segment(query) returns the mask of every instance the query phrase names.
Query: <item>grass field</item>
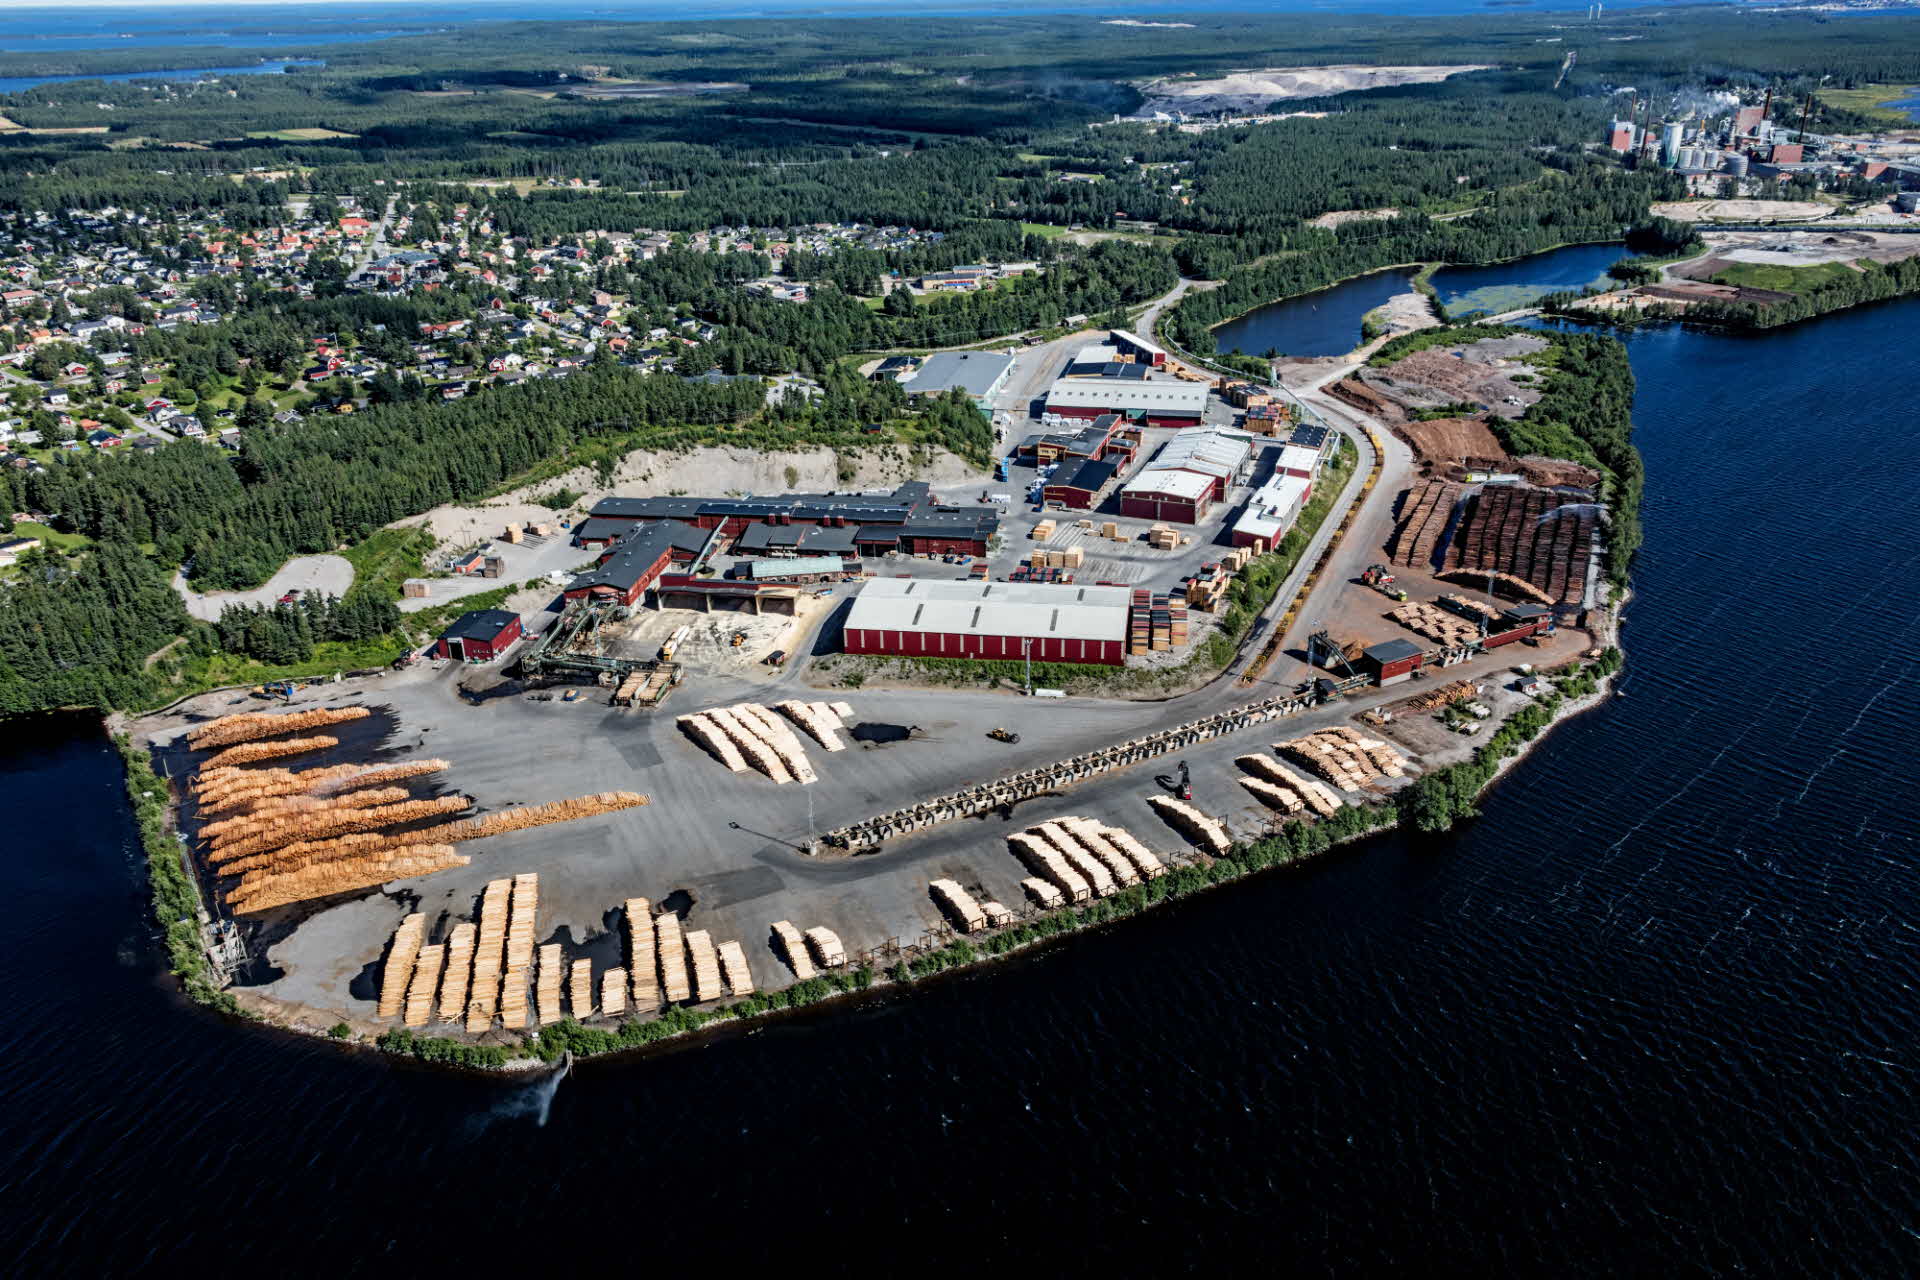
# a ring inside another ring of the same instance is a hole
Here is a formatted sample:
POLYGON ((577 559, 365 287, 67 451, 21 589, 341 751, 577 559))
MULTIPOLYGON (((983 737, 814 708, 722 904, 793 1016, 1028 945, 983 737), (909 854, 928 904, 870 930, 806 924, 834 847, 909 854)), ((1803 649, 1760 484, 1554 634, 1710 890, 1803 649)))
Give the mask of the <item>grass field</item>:
POLYGON ((1067 234, 1067 228, 1060 226, 1023 221, 1020 225, 1023 234, 1051 238, 1067 234))
POLYGON ((92 539, 80 534, 59 532, 41 523, 30 521, 17 521, 11 534, 6 536, 12 538, 39 538, 45 545, 65 550, 72 550, 89 545, 92 539))
POLYGON ((1882 84, 1853 89, 1830 89, 1818 91, 1817 97, 1824 103, 1863 114, 1889 126, 1897 127, 1920 128, 1920 122, 1904 112, 1885 108, 1884 103, 1920 97, 1920 89, 1900 84, 1882 84))
POLYGON ((1735 263, 1711 277, 1715 283, 1792 293, 1804 293, 1825 284, 1855 275, 1854 269, 1843 263, 1828 263, 1799 267, 1751 263, 1735 263))
POLYGON ((289 141, 311 141, 357 137, 358 135, 336 131, 322 127, 303 127, 271 131, 255 131, 247 134, 247 138, 289 141))

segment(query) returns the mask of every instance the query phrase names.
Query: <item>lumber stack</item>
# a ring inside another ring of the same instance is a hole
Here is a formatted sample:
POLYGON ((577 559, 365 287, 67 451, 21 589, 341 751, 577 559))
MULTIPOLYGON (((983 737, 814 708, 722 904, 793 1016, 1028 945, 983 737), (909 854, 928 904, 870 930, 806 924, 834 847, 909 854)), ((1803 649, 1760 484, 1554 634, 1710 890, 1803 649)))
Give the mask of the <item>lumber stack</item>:
POLYGON ((1055 843, 1065 848, 1069 842, 1104 866, 1121 887, 1130 887, 1140 882, 1140 873, 1124 855, 1107 841, 1083 819, 1064 819, 1051 824, 1057 834, 1053 836, 1055 843))
POLYGON ((1167 869, 1160 859, 1124 828, 1102 825, 1099 829, 1102 836, 1129 860, 1144 879, 1153 879, 1165 874, 1167 869))
POLYGON ((703 713, 689 713, 677 717, 676 723, 711 753, 731 772, 742 772, 748 767, 746 762, 728 734, 703 713))
POLYGON ((724 994, 716 952, 709 933, 703 929, 685 933, 685 946, 690 959, 693 979, 693 998, 697 1004, 715 999, 724 994))
POLYGON ((976 932, 986 927, 987 919, 979 904, 965 888, 955 881, 945 878, 933 880, 929 885, 930 893, 963 932, 976 932))
POLYGON ((498 1008, 512 880, 503 878, 491 881, 485 886, 477 935, 472 987, 467 1013, 466 1030, 472 1034, 488 1030, 498 1008))
POLYGON ((445 974, 443 980, 438 1015, 441 1021, 453 1021, 464 1017, 470 985, 476 930, 473 922, 461 922, 452 929, 447 946, 445 974))
POLYGON ((805 931, 805 937, 815 959, 821 967, 836 968, 846 964, 846 955, 840 939, 835 932, 823 926, 815 926, 805 931))
POLYGON ((283 733, 309 730, 366 718, 371 715, 370 709, 359 705, 334 709, 320 708, 288 713, 244 713, 220 717, 189 732, 188 743, 195 750, 210 750, 265 738, 283 733))
POLYGON ((845 745, 837 735, 842 726, 840 718, 829 703, 821 702, 805 702, 797 700, 787 700, 774 704, 774 707, 796 723, 829 752, 845 750, 845 745))
POLYGON ((689 999, 691 995, 685 948, 678 916, 670 911, 655 917, 656 952, 664 996, 668 1004, 679 1004, 689 999))
POLYGON ((1049 909, 1064 905, 1065 896, 1059 887, 1048 881, 1033 876, 1021 880, 1022 887, 1038 906, 1049 909))
POLYGON ((741 943, 737 940, 728 940, 718 944, 717 953, 722 975, 728 990, 735 997, 751 996, 755 989, 747 959, 741 943))
POLYGON ((793 778, 804 785, 817 781, 802 743, 785 721, 775 716, 765 707, 755 703, 741 703, 732 709, 779 757, 793 778))
POLYGON ((574 961, 570 970, 569 998, 572 1015, 576 1020, 583 1021, 593 1016, 595 1009, 591 961, 583 958, 574 961))
POLYGON ((1241 786, 1270 807, 1290 815, 1301 812, 1306 805, 1293 790, 1258 777, 1244 777, 1239 780, 1241 786))
POLYGON ((538 1026, 547 1026, 560 1022, 564 1016, 562 1004, 562 971, 564 964, 561 944, 554 943, 540 946, 538 952, 538 965, 536 979, 536 1018, 538 1026))
POLYGON ((639 1012, 647 1012, 658 1008, 661 1002, 655 949, 654 923, 648 898, 640 897, 626 900, 624 909, 627 935, 627 969, 631 982, 633 1007, 639 1012))
POLYGON ((998 901, 983 898, 979 904, 989 927, 1000 927, 1011 923, 1013 918, 1012 912, 998 901))
POLYGON ((602 976, 600 1009, 603 1016, 616 1017, 625 1013, 628 984, 627 970, 616 967, 608 969, 602 976))
POLYGON ((1062 832, 1057 823, 1048 822, 1029 829, 1028 834, 1044 842, 1067 861, 1091 887, 1095 896, 1104 897, 1116 892, 1120 885, 1110 870, 1062 832))
POLYGON ((1029 870, 1057 886, 1068 902, 1086 901, 1093 896, 1092 884, 1047 841, 1031 833, 1022 832, 1009 835, 1008 841, 1016 855, 1029 870))
POLYGON ((790 921, 782 920, 773 923, 771 928, 779 942, 788 964, 797 979, 803 981, 815 977, 815 971, 803 935, 790 921))
POLYGON ((1185 802, 1170 797, 1157 795, 1148 797, 1148 802, 1162 818, 1203 851, 1216 855, 1224 854, 1232 844, 1222 825, 1185 802))
POLYGON ((855 719, 855 713, 851 705, 843 701, 839 701, 828 704, 843 724, 850 723, 855 719))
POLYGON ((426 828, 412 834, 412 838, 429 839, 451 843, 591 817, 649 804, 648 796, 627 791, 597 793, 550 803, 505 810, 477 818, 426 828))
POLYGON ((706 713, 711 723, 726 735, 753 766, 777 784, 784 784, 794 779, 782 760, 737 713, 737 708, 715 708, 706 713))
POLYGON ((424 1027, 434 1012, 434 1003, 444 962, 445 944, 429 944, 421 947, 417 957, 411 983, 406 997, 404 1022, 407 1027, 424 1027))
POLYGON ((315 735, 310 737, 288 739, 276 742, 260 741, 244 743, 221 750, 206 760, 204 767, 218 768, 307 753, 337 746, 340 740, 329 735, 315 735))
POLYGON ((500 1008, 502 1025, 508 1029, 525 1029, 528 1019, 527 996, 529 972, 532 963, 538 901, 538 878, 536 873, 523 873, 513 879, 503 966, 503 981, 500 1008))
POLYGON ((413 913, 405 916, 393 935, 383 971, 381 991, 377 1005, 377 1015, 382 1018, 396 1017, 402 1012, 410 979, 424 940, 426 919, 424 913, 413 913))

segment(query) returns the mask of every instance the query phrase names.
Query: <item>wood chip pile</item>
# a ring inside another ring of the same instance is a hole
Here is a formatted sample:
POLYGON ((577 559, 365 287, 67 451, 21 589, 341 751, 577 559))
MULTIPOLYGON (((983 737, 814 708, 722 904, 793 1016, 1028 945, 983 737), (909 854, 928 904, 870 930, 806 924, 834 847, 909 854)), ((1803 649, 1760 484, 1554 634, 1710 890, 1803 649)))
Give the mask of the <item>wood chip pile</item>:
POLYGON ((309 730, 366 718, 372 714, 370 709, 359 705, 334 709, 318 708, 292 713, 244 713, 220 717, 189 732, 186 739, 193 750, 211 750, 269 737, 283 733, 309 730))
POLYGON ((694 999, 697 1004, 716 999, 725 993, 721 980, 717 956, 709 933, 704 930, 693 930, 685 933, 685 942, 692 972, 694 999))
POLYGON ((987 918, 978 903, 964 887, 950 879, 937 879, 929 883, 929 890, 934 899, 942 906, 949 917, 965 932, 975 932, 987 926, 987 918))
POLYGON ((664 995, 668 1004, 677 1004, 687 1001, 691 996, 686 951, 678 916, 672 912, 665 912, 655 918, 656 951, 664 995))
POLYGON ((402 1012, 411 975, 425 936, 425 917, 423 913, 413 913, 404 917, 391 940, 382 976, 382 984, 377 1006, 377 1016, 384 1018, 396 1017, 402 1012))
POLYGON ((445 955, 445 944, 428 944, 420 949, 406 999, 404 1022, 409 1027, 424 1027, 434 1013, 434 999, 437 992, 445 955))
POLYGON ((717 953, 724 980, 731 994, 737 997, 752 995, 755 989, 750 969, 742 944, 737 940, 729 940, 718 944, 717 953))
POLYGON ((1171 797, 1155 795, 1148 797, 1148 803, 1162 818, 1203 851, 1217 856, 1225 853, 1232 844, 1222 824, 1202 813, 1191 805, 1171 797))
POLYGON ((815 976, 815 970, 803 936, 799 930, 787 920, 773 922, 771 928, 780 943, 788 964, 798 980, 807 980, 815 976))

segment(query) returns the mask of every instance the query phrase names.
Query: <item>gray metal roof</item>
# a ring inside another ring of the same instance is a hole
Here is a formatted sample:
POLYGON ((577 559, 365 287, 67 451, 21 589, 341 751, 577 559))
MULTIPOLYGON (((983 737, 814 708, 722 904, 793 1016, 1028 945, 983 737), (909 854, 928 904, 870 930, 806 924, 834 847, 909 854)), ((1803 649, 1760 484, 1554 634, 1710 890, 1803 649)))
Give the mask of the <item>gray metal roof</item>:
POLYGON ((986 396, 995 390, 1013 364, 1012 357, 995 353, 967 351, 963 352, 941 352, 928 357, 916 376, 904 386, 909 394, 939 393, 956 387, 975 397, 986 396))
POLYGON ((937 633, 942 632, 1113 641, 1126 639, 1132 594, 1127 588, 1044 584, 1018 584, 907 579, 874 579, 856 596, 845 625, 849 628, 937 633))

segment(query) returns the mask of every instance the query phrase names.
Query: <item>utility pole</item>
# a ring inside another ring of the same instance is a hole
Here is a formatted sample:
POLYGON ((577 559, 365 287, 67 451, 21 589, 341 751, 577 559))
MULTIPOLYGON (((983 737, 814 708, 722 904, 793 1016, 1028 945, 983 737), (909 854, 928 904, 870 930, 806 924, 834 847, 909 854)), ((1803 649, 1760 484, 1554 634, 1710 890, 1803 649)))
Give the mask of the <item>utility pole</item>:
POLYGON ((1031 657, 1031 637, 1022 637, 1022 644, 1023 660, 1025 667, 1025 691, 1028 696, 1032 696, 1031 657))

